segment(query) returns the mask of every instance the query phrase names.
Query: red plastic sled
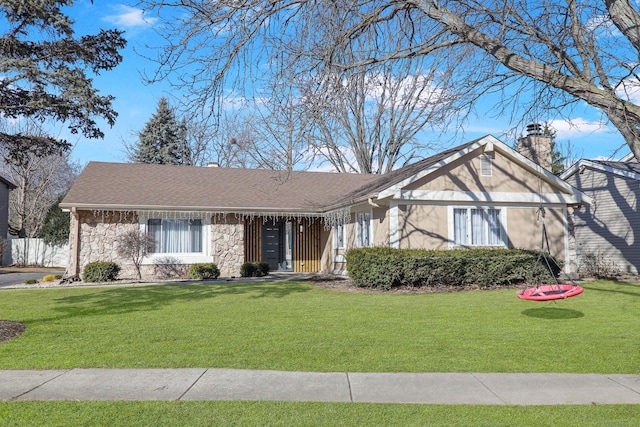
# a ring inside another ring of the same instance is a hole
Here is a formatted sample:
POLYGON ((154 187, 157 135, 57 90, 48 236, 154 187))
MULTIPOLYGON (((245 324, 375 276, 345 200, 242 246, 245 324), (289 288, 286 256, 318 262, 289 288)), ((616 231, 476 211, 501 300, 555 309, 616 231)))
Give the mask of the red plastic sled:
POLYGON ((545 301, 569 298, 581 294, 584 290, 582 287, 571 284, 546 284, 525 289, 517 294, 517 297, 521 299, 539 301, 545 301))

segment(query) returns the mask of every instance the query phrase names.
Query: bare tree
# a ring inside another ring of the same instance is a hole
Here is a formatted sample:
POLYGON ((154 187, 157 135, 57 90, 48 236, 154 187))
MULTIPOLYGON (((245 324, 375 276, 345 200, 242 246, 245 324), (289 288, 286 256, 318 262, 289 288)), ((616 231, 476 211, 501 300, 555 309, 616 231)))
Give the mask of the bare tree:
MULTIPOLYGON (((58 198, 66 193, 80 173, 80 165, 70 160, 69 154, 61 148, 58 153, 44 155, 26 150, 21 151, 18 156, 11 148, 3 146, 0 150, 3 162, 1 166, 3 175, 16 185, 16 189, 11 191, 9 201, 9 232, 20 237, 37 237, 41 232, 49 208, 56 202, 58 198)), ((24 135, 28 138, 47 138, 46 134, 37 124, 30 121, 26 121, 8 130, 14 135, 24 135)))
POLYGON ((143 259, 155 248, 155 239, 149 234, 137 229, 132 229, 120 234, 117 239, 117 253, 122 257, 132 262, 136 271, 137 278, 141 280, 141 266, 143 259))
POLYGON ((203 124, 191 118, 182 117, 181 122, 181 128, 186 134, 184 139, 186 142, 188 149, 184 151, 188 152, 188 164, 195 166, 205 166, 211 161, 210 138, 210 128, 205 124, 203 124))
POLYGON ((225 111, 222 115, 217 126, 204 121, 200 128, 203 129, 203 138, 207 138, 210 143, 210 157, 217 166, 224 167, 231 167, 254 168, 262 166, 254 160, 260 156, 255 155, 254 151, 258 149, 258 145, 255 141, 256 137, 250 125, 251 117, 241 117, 237 112, 233 111, 225 111))
POLYGON ((291 82, 276 81, 266 85, 268 91, 265 97, 258 102, 253 102, 254 107, 246 120, 247 129, 252 138, 246 138, 244 149, 258 168, 290 171, 294 169, 307 168, 311 152, 310 147, 312 143, 310 128, 314 118, 309 113, 305 99, 298 95, 298 88, 291 82))
POLYGON ((273 64, 281 63, 309 71, 317 71, 338 65, 346 69, 369 67, 409 58, 424 57, 434 61, 432 70, 439 70, 449 75, 457 93, 465 94, 468 108, 452 111, 452 117, 467 111, 488 92, 500 95, 497 111, 503 113, 507 109, 525 120, 539 119, 540 111, 553 111, 568 116, 579 101, 600 111, 619 130, 636 157, 640 157, 640 108, 637 97, 640 81, 638 73, 640 46, 640 14, 637 6, 626 0, 412 0, 400 2, 387 0, 329 2, 310 0, 293 0, 277 2, 259 0, 210 2, 205 0, 167 1, 143 0, 142 4, 156 11, 165 21, 167 44, 158 59, 161 66, 152 79, 170 77, 173 71, 188 64, 194 67, 194 79, 181 79, 173 82, 190 90, 195 108, 211 107, 220 96, 227 83, 243 83, 273 64), (353 62, 343 63, 340 56, 371 36, 380 48, 367 58, 356 57, 353 62), (273 60, 285 54, 289 60, 283 62, 273 60))
MULTIPOLYGON (((278 39, 265 41, 262 47, 269 53, 265 59, 269 67, 263 67, 259 76, 251 76, 252 94, 248 96, 250 113, 243 114, 242 138, 231 138, 237 142, 234 147, 224 145, 222 154, 243 152, 256 167, 284 170, 308 167, 310 162, 319 159, 327 162, 340 172, 384 173, 409 160, 427 145, 416 141, 415 135, 428 124, 433 126, 443 122, 443 111, 450 111, 455 99, 447 89, 450 80, 435 65, 424 58, 407 58, 375 66, 349 68, 351 64, 357 63, 377 52, 381 47, 396 43, 370 31, 357 44, 351 45, 332 57, 332 63, 319 68, 316 58, 320 51, 301 56, 303 42, 283 35, 278 39)), ((205 112, 205 120, 210 119, 211 106, 216 104, 216 87, 220 82, 213 75, 216 65, 201 56, 203 49, 208 54, 215 50, 215 45, 206 45, 212 39, 200 40, 199 35, 208 24, 200 20, 217 9, 209 5, 190 3, 186 10, 194 13, 187 19, 183 13, 178 20, 193 30, 188 37, 180 33, 166 34, 169 39, 180 38, 181 53, 171 48, 165 52, 165 59, 181 60, 196 68, 197 80, 180 79, 176 84, 193 96, 188 103, 194 111, 205 112), (210 76, 214 85, 204 86, 204 76, 210 76), (197 45, 199 49, 189 50, 197 45)), ((343 22, 337 18, 341 11, 330 1, 321 25, 310 34, 314 46, 322 41, 326 34, 342 31, 343 22)), ((208 31, 217 32, 217 24, 212 24, 208 31)), ((159 70, 158 78, 166 76, 159 70)))
POLYGON ((210 156, 220 167, 234 167, 255 168, 290 171, 294 169, 303 169, 307 167, 310 153, 310 134, 308 130, 308 119, 304 111, 303 100, 293 94, 293 86, 278 85, 269 87, 269 95, 261 98, 243 100, 242 105, 237 105, 222 112, 215 125, 211 120, 204 119, 199 126, 210 142, 210 156), (282 93, 281 89, 287 93, 282 93))
MULTIPOLYGON (((329 161, 338 172, 386 173, 408 162, 429 145, 416 139, 416 135, 427 126, 433 127, 443 123, 447 112, 453 111, 453 104, 458 97, 439 84, 435 73, 425 74, 424 60, 411 58, 364 69, 356 68, 325 75, 325 79, 308 97, 305 103, 314 107, 305 109, 315 126, 313 145, 318 155, 329 161)), ((373 49, 359 48, 358 55, 368 56, 373 49)), ((355 52, 349 52, 348 58, 353 58, 355 52)))

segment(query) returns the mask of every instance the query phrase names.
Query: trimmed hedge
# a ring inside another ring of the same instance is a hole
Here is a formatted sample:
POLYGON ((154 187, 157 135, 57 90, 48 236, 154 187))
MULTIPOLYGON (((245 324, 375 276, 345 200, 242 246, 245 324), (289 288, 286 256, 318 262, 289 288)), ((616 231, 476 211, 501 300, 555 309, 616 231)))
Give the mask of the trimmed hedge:
POLYGON ((113 262, 92 262, 85 266, 83 274, 83 280, 86 282, 108 282, 116 279, 121 270, 120 266, 113 262))
POLYGON ((192 279, 202 280, 209 279, 216 279, 220 276, 220 271, 215 263, 198 263, 190 265, 189 274, 192 279))
MULTIPOLYGON (((554 283, 553 277, 543 259, 539 259, 539 252, 530 250, 512 249, 467 249, 445 250, 425 250, 397 249, 384 247, 349 249, 346 254, 348 275, 356 286, 389 289, 395 286, 405 286, 416 287, 432 285, 464 286, 474 284, 482 288, 490 288, 502 285, 522 283, 554 283)), ((555 258, 549 258, 556 277, 561 269, 560 264, 555 258)))
POLYGON ((241 277, 260 277, 265 276, 269 274, 270 270, 269 264, 265 262, 246 262, 241 265, 240 272, 241 277))

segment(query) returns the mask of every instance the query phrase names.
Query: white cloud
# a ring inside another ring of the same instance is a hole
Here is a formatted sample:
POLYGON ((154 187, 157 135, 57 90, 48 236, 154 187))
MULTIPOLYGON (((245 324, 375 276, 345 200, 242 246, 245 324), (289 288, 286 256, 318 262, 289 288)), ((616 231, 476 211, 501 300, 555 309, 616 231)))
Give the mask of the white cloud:
MULTIPOLYGON (((335 157, 337 153, 335 152, 331 154, 329 149, 326 147, 316 147, 315 150, 308 150, 305 158, 302 163, 306 163, 311 165, 308 171, 327 172, 337 172, 335 168, 328 159, 331 157, 335 157)), ((347 146, 338 146, 336 149, 345 165, 349 169, 348 172, 357 172, 357 162, 355 154, 352 148, 347 146)))
POLYGON ((130 28, 148 26, 153 25, 157 20, 157 18, 149 17, 144 17, 144 10, 135 8, 125 5, 119 5, 115 7, 116 14, 106 16, 104 20, 119 27, 130 28))
POLYGON ((486 119, 487 124, 482 124, 480 120, 469 123, 464 125, 462 130, 467 133, 482 135, 486 135, 490 134, 500 138, 510 126, 508 123, 499 122, 495 119, 491 118, 492 119, 486 119))
POLYGON ((437 86, 432 77, 425 75, 409 75, 399 78, 381 73, 376 73, 365 77, 365 95, 367 101, 378 103, 383 102, 385 107, 401 107, 406 104, 407 98, 414 99, 413 103, 417 109, 427 108, 448 101, 447 95, 445 91, 437 86))
POLYGON ((558 119, 550 121, 550 127, 557 132, 557 139, 569 139, 583 137, 594 134, 607 134, 613 132, 606 122, 601 120, 592 120, 592 121, 579 117, 575 118, 558 120, 558 119))
POLYGON ((635 104, 640 104, 640 83, 637 76, 633 76, 635 77, 623 80, 621 85, 617 88, 616 94, 623 99, 625 99, 635 104))
POLYGON ((247 107, 249 101, 243 94, 238 91, 230 89, 226 89, 225 92, 220 101, 223 110, 228 112, 232 112, 234 111, 239 112, 247 107))

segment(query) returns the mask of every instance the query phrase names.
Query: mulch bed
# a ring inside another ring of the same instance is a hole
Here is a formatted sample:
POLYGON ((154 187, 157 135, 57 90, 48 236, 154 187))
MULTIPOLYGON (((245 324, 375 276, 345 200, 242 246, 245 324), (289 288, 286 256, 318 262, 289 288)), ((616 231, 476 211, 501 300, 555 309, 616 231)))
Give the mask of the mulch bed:
POLYGON ((21 335, 25 331, 26 327, 23 323, 4 320, 0 320, 0 343, 4 342, 17 337, 21 335))

